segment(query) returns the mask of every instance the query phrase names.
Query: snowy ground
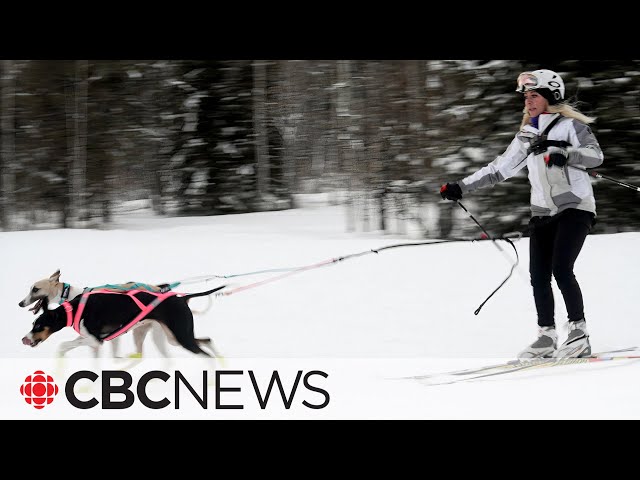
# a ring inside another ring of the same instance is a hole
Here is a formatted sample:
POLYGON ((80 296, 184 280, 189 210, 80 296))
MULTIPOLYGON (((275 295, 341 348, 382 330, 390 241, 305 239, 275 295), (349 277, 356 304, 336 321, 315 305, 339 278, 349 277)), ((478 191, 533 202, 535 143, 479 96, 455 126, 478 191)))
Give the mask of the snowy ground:
MULTIPOLYGON (((0 233, 4 272, 0 281, 0 296, 5 326, 0 342, 3 381, 0 391, 0 418, 77 418, 80 412, 87 418, 274 418, 337 419, 590 418, 640 419, 640 361, 616 361, 542 369, 451 385, 431 386, 398 377, 447 371, 507 361, 536 337, 535 313, 528 277, 528 238, 516 242, 521 261, 510 281, 475 316, 473 312, 509 272, 511 256, 504 256, 491 242, 458 243, 400 248, 368 254, 266 283, 214 300, 209 312, 195 319, 196 335, 212 337, 226 358, 224 368, 241 370, 242 393, 224 393, 244 405, 244 409, 203 409, 198 406, 153 410, 140 406, 125 410, 89 409, 81 412, 66 403, 62 378, 55 379, 61 390, 53 403, 40 411, 27 404, 18 390, 28 374, 51 367, 58 343, 77 337, 71 329, 63 329, 35 349, 22 345, 21 338, 29 331, 34 316, 17 305, 33 282, 61 269, 62 280, 82 287, 130 281, 153 283, 178 281, 213 275, 230 275, 266 269, 307 266, 338 257, 411 240, 378 232, 346 234, 343 207, 316 206, 287 211, 208 217, 155 219, 139 213, 117 218, 115 227, 108 230, 41 230, 0 233), (266 372, 258 380, 268 383, 268 373, 279 369, 288 383, 298 371, 324 371, 329 377, 314 376, 309 381, 329 393, 331 400, 324 408, 310 409, 301 402, 323 403, 322 393, 301 387, 292 408, 258 408, 247 371, 266 372)), ((636 251, 640 233, 589 236, 574 271, 582 286, 593 351, 640 346, 640 329, 636 312, 640 258, 636 251)), ((88 347, 70 351, 66 372, 91 360, 88 347)), ((132 371, 142 372, 159 362, 156 348, 149 341, 145 345, 146 360, 132 371)), ((172 347, 173 369, 190 368, 191 355, 178 347, 172 347)), ((233 290, 278 274, 235 277, 227 281, 233 290)), ((187 292, 203 291, 223 282, 217 279, 204 283, 186 282, 175 290, 187 292)), ((563 336, 566 312, 555 284, 557 321, 563 336)), ((120 342, 123 354, 134 350, 129 334, 120 342)), ((206 307, 204 298, 191 301, 194 309, 206 307)), ((109 362, 109 346, 103 349, 104 362, 109 362)))

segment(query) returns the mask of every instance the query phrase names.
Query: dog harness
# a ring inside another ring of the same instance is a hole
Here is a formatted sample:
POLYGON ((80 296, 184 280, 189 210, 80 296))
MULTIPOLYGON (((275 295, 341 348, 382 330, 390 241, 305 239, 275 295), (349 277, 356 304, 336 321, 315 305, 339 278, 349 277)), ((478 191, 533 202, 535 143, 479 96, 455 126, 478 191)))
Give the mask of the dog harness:
POLYGON ((144 290, 132 290, 125 293, 107 290, 85 290, 81 298, 74 318, 72 305, 67 301, 62 304, 67 314, 67 327, 73 327, 76 332, 81 334, 80 327, 80 323, 84 309, 90 295, 94 293, 107 294, 127 295, 136 303, 142 311, 132 320, 103 339, 103 341, 108 341, 125 333, 129 330, 136 324, 143 319, 156 307, 167 298, 171 296, 178 295, 178 293, 173 291, 165 292, 155 292, 145 291, 143 292, 157 297, 145 306, 135 295, 144 290))
POLYGON ((63 289, 59 303, 60 304, 61 304, 69 299, 68 298, 70 291, 71 285, 68 283, 63 283, 63 289))
POLYGON ((168 291, 174 288, 179 285, 179 282, 175 282, 171 284, 167 284, 151 285, 145 283, 135 282, 128 282, 124 284, 107 284, 96 287, 92 287, 93 290, 99 290, 104 289, 120 291, 141 290, 152 292, 158 292, 163 293, 168 291))

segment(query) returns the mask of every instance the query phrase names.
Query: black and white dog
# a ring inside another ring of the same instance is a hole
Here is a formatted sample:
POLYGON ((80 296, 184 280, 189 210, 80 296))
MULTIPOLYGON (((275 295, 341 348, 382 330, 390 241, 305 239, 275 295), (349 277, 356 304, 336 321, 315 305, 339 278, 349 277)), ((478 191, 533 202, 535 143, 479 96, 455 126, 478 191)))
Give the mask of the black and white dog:
MULTIPOLYGON (((74 299, 83 293, 84 289, 60 281, 61 273, 59 269, 49 277, 36 281, 30 288, 25 298, 18 305, 23 308, 33 305, 29 310, 36 314, 42 309, 44 310, 56 308, 65 301, 74 299)), ((162 356, 167 357, 166 339, 162 330, 158 325, 151 322, 142 322, 132 331, 136 351, 131 357, 142 358, 143 346, 146 335, 151 331, 154 343, 162 356)), ((118 358, 119 354, 118 337, 111 342, 113 357, 118 358)), ((115 285, 121 292, 133 288, 136 284, 132 281, 126 284, 115 285)), ((162 285, 146 286, 156 291, 161 291, 162 285)), ((77 338, 77 344, 84 344, 83 338, 77 338)), ((94 355, 99 356, 99 349, 94 347, 94 355)))
POLYGON ((71 300, 52 310, 46 310, 34 321, 32 329, 22 339, 22 344, 34 347, 44 341, 51 335, 67 326, 72 326, 82 335, 75 340, 61 343, 58 352, 59 356, 63 356, 68 351, 79 346, 86 345, 96 349, 105 341, 124 332, 128 327, 135 329, 137 325, 156 322, 162 327, 170 344, 181 346, 197 355, 209 357, 220 357, 210 338, 195 338, 193 314, 187 303, 190 298, 209 295, 225 287, 221 286, 204 292, 188 294, 180 294, 173 292, 158 294, 152 292, 138 291, 133 294, 118 293, 98 290, 78 296, 71 300), (136 324, 132 326, 133 320, 143 315, 136 324), (200 347, 207 347, 212 354, 205 351, 200 347), (148 313, 140 314, 148 309, 148 313))

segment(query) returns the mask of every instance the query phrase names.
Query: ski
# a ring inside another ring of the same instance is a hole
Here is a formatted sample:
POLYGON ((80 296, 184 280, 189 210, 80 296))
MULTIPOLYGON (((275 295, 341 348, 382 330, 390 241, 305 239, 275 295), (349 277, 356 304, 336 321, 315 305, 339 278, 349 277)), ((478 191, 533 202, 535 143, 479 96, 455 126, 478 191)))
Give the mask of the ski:
POLYGON ((629 348, 600 352, 587 357, 571 358, 537 358, 528 360, 524 359, 513 360, 503 363, 468 369, 430 374, 402 377, 402 379, 408 379, 420 381, 430 385, 437 385, 453 383, 520 371, 527 369, 589 363, 601 361, 631 359, 640 359, 640 352, 637 346, 629 348), (439 379, 443 381, 432 383, 428 381, 439 379), (630 353, 632 352, 639 352, 635 355, 630 353), (443 380, 448 377, 450 377, 448 381, 443 380))
POLYGON ((640 359, 640 355, 610 355, 608 356, 596 356, 573 358, 543 359, 536 361, 523 362, 517 367, 501 371, 497 371, 475 375, 460 377, 448 381, 438 382, 428 382, 427 385, 440 385, 460 382, 507 374, 525 370, 530 370, 540 368, 554 367, 570 365, 583 364, 597 362, 619 360, 627 360, 640 359))

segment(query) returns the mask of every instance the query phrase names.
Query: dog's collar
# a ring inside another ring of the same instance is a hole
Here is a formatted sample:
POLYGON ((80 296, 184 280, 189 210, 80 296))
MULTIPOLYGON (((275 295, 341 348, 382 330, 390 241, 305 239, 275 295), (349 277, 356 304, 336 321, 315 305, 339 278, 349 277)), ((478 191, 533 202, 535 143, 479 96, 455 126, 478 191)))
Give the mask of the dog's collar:
POLYGON ((66 300, 67 301, 69 296, 71 285, 67 283, 63 283, 63 288, 59 303, 59 304, 63 304, 66 300))

